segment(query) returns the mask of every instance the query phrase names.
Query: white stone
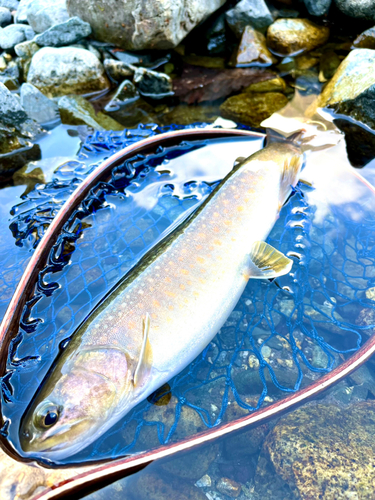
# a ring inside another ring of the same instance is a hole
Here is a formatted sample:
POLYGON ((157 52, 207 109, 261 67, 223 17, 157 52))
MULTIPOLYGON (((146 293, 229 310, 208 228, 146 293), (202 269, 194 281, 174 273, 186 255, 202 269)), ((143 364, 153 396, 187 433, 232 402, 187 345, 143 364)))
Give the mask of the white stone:
POLYGON ((66 0, 34 0, 28 4, 27 11, 27 20, 36 33, 41 33, 48 29, 53 25, 65 22, 70 18, 66 8, 66 0))

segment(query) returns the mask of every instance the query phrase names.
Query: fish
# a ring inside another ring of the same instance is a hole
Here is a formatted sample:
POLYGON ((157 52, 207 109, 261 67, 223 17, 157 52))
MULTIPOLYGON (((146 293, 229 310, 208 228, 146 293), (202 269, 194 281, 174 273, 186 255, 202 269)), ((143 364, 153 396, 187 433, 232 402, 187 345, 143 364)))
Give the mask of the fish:
POLYGON ((145 254, 77 329, 50 369, 21 419, 19 430, 20 445, 25 456, 54 461, 58 461, 74 455, 96 440, 138 404, 180 372, 203 351, 223 325, 236 305, 249 279, 271 279, 289 273, 293 264, 292 260, 265 242, 294 186, 298 183, 303 163, 303 155, 298 145, 286 142, 272 143, 249 157, 237 159, 232 169, 195 212, 145 254))

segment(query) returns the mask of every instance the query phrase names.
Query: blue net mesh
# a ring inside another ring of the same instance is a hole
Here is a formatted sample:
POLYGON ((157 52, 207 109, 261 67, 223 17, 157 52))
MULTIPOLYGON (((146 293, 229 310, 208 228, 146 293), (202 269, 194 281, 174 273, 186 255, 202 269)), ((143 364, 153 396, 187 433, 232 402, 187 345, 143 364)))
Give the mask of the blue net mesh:
MULTIPOLYGON (((309 201, 310 187, 297 187, 289 201, 284 207, 268 241, 295 261, 292 272, 274 282, 250 280, 239 302, 226 323, 202 354, 157 394, 140 404, 109 431, 71 460, 78 461, 115 457, 179 439, 257 409, 305 386, 332 368, 361 345, 363 333, 375 326, 358 324, 357 318, 363 308, 373 307, 364 292, 375 283, 374 217, 360 206, 350 203, 338 210, 330 208, 319 223, 315 218, 315 204, 309 201), (360 223, 350 218, 350 210, 361 214, 360 223)), ((184 142, 172 148, 161 148, 146 157, 136 156, 114 170, 110 181, 97 184, 64 227, 50 255, 48 264, 40 273, 35 291, 24 310, 19 331, 10 347, 6 375, 2 381, 3 413, 8 422, 3 433, 18 448, 18 422, 58 352, 60 343, 69 337, 106 292, 123 276, 178 218, 188 213, 208 195, 216 184, 195 179, 186 179, 179 197, 175 195, 173 183, 166 181, 164 170, 170 161, 206 146, 206 142, 184 142), (157 186, 153 198, 144 204, 144 189, 157 186)), ((104 150, 111 153, 142 138, 166 130, 153 126, 121 132, 98 132, 88 137, 75 162, 70 162, 59 168, 52 183, 31 192, 20 206, 14 208, 11 227, 20 257, 25 249, 34 248, 60 206, 91 168, 82 163, 82 159, 93 158, 104 150)), ((2 266, 1 279, 6 279, 7 268, 2 266)))

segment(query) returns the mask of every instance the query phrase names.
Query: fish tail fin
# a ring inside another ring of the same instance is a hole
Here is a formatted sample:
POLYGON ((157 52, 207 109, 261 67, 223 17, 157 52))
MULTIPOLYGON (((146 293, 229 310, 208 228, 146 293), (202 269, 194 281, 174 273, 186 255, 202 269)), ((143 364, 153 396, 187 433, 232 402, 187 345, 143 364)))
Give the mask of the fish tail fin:
POLYGON ((303 155, 295 154, 294 155, 285 159, 281 176, 280 191, 280 205, 283 205, 290 194, 291 188, 296 186, 298 182, 303 163, 303 155))

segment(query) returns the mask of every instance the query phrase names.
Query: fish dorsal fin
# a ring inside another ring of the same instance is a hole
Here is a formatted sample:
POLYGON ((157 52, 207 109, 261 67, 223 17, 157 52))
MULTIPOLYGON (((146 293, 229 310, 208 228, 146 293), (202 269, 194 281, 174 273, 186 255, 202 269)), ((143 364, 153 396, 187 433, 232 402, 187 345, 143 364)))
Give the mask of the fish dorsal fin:
POLYGON ((235 166, 240 163, 241 163, 246 160, 246 157, 240 156, 239 158, 238 156, 234 162, 234 166, 235 166))
POLYGON ((258 241, 253 243, 250 253, 250 266, 248 274, 249 278, 266 279, 274 278, 289 273, 292 267, 293 261, 267 243, 262 241, 258 241))
POLYGON ((147 312, 146 315, 142 320, 143 336, 141 349, 137 366, 135 370, 133 379, 135 387, 143 384, 147 378, 150 372, 152 364, 152 351, 149 339, 150 321, 150 317, 147 312))

